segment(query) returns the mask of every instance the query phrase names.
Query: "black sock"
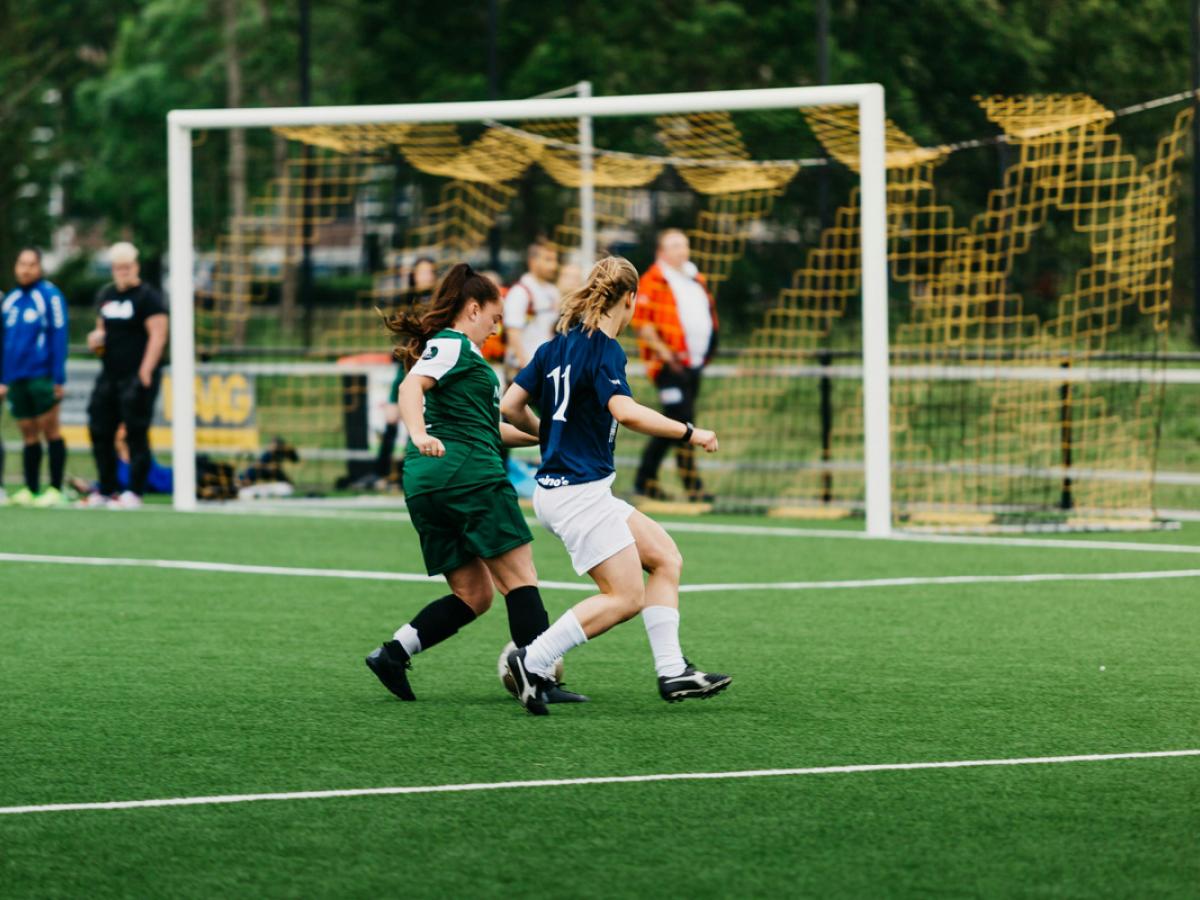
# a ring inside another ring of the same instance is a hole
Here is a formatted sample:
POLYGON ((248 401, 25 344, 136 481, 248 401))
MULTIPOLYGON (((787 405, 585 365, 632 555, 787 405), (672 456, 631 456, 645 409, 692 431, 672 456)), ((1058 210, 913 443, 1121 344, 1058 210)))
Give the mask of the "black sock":
POLYGON ((410 624, 418 633, 422 652, 454 635, 462 627, 475 620, 476 614, 467 604, 455 595, 451 594, 442 597, 428 604, 413 618, 410 624))
POLYGON ((24 445, 23 457, 25 482, 28 489, 33 493, 38 493, 40 484, 40 468, 42 456, 42 447, 39 441, 35 443, 24 445))
POLYGON ((66 458, 66 447, 64 439, 60 438, 48 443, 50 482, 54 488, 61 490, 63 483, 66 458))
POLYGON ((505 596, 511 638, 518 647, 525 647, 550 626, 549 619, 537 587, 533 585, 517 587, 505 596))

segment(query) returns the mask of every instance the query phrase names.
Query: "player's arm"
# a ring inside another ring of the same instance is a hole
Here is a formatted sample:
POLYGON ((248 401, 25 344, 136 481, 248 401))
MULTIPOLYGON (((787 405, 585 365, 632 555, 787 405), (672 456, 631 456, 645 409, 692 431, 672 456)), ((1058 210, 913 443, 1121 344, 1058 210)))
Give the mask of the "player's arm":
POLYGON ((428 434, 424 414, 424 395, 438 383, 431 376, 414 374, 410 372, 399 387, 398 402, 401 419, 404 423, 414 444, 422 455, 440 457, 445 455, 445 447, 439 439, 428 434))
POLYGON ((718 450, 718 439, 713 431, 693 427, 669 418, 662 414, 638 403, 631 397, 619 393, 609 399, 607 406, 609 411, 622 426, 646 435, 682 441, 686 439, 689 444, 701 447, 710 453, 718 450))
POLYGON ((500 432, 503 445, 510 447, 526 447, 537 446, 539 443, 539 438, 535 435, 529 434, 521 430, 506 422, 500 422, 500 432))
POLYGON ((5 330, 5 317, 0 310, 0 399, 5 398, 7 391, 7 385, 4 373, 4 352, 5 330))
POLYGON ((519 384, 513 383, 509 387, 501 401, 501 413, 516 429, 525 434, 534 438, 533 443, 537 443, 537 437, 540 427, 540 422, 538 418, 528 406, 530 395, 528 391, 519 384))
POLYGON ((55 292, 50 296, 51 315, 50 320, 51 328, 50 353, 55 397, 60 400, 65 393, 66 373, 66 363, 68 352, 68 331, 65 298, 59 293, 55 292))
POLYGON ((87 334, 87 347, 93 352, 97 352, 104 346, 105 340, 105 329, 103 317, 98 317, 95 328, 87 334))
POLYGON ((148 340, 138 372, 139 379, 143 386, 150 387, 154 373, 162 357, 167 342, 168 326, 168 316, 164 313, 157 313, 145 319, 145 326, 148 336, 148 340))

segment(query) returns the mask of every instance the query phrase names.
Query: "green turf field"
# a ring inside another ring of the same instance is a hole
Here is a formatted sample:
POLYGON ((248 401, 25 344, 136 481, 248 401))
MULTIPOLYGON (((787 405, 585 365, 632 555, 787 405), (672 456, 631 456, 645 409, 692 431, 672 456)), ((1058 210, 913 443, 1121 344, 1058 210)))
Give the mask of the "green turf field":
MULTIPOLYGON (((667 706, 657 698, 645 632, 636 620, 577 650, 567 660, 567 681, 594 701, 534 720, 500 690, 494 661, 507 636, 502 607, 415 661, 416 704, 394 701, 367 672, 361 658, 440 590, 434 584, 384 580, 382 573, 420 573, 415 534, 400 512, 327 511, 319 515, 0 510, 0 807, 327 790, 1150 752, 1200 748, 1200 529, 1003 544, 859 540, 769 527, 767 520, 700 519, 677 531, 688 586, 739 583, 738 589, 696 590, 683 596, 683 647, 697 663, 734 673, 734 687, 711 702, 667 706), (931 577, 1171 572, 1174 578, 927 583, 931 577), (231 564, 229 572, 86 564, 116 557, 231 564), (279 569, 344 569, 337 578, 279 569), (861 583, 898 577, 918 580, 906 585, 861 583), (778 582, 851 582, 814 588, 778 582), (18 561, 31 554, 75 560, 18 561)), ((920 896, 1200 896, 1200 756, 1015 765, 481 789, 450 792, 0 815, 0 897, 222 896, 613 897, 920 896)), ((535 529, 538 570, 546 580, 578 582, 558 542, 535 529)), ((548 589, 552 617, 583 593, 548 589)))

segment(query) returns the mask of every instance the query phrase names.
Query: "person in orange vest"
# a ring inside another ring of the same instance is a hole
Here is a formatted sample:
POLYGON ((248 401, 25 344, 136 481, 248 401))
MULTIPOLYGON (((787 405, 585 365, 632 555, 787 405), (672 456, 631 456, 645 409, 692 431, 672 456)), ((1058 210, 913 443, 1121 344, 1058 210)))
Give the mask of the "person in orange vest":
MULTIPOLYGON (((667 229, 658 235, 656 261, 639 280, 637 303, 633 324, 638 336, 641 357, 646 361, 647 372, 657 389, 664 414, 680 422, 691 423, 700 389, 703 369, 714 355, 717 346, 718 324, 715 302, 706 287, 704 278, 690 260, 688 237, 680 229, 667 229)), ((696 502, 709 502, 714 498, 705 492, 696 464, 693 448, 665 438, 652 438, 646 445, 635 480, 635 493, 649 499, 670 499, 658 484, 658 472, 667 450, 675 445, 678 470, 689 500, 696 502)))

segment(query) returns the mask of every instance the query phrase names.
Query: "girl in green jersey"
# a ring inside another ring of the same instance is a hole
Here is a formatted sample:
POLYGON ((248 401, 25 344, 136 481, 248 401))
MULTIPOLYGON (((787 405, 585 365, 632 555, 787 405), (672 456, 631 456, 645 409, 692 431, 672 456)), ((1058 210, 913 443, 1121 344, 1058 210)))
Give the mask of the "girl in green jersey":
MULTIPOLYGON (((538 440, 499 420, 500 385, 497 376, 478 349, 501 321, 503 311, 496 285, 463 262, 450 268, 427 305, 400 310, 385 321, 396 339, 397 355, 408 370, 397 396, 400 412, 409 434, 402 479, 408 512, 417 531, 428 574, 444 575, 452 593, 431 602, 366 659, 367 665, 390 691, 403 700, 415 700, 407 675, 413 656, 446 639, 489 609, 497 588, 505 597, 512 641, 523 647, 550 625, 539 591, 530 545, 533 540, 501 461, 501 446, 532 446, 538 440)), ((587 699, 554 686, 549 702, 576 702, 587 699)))

